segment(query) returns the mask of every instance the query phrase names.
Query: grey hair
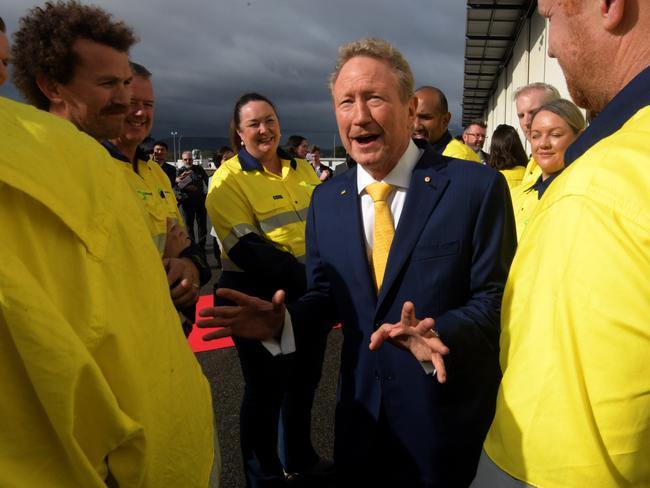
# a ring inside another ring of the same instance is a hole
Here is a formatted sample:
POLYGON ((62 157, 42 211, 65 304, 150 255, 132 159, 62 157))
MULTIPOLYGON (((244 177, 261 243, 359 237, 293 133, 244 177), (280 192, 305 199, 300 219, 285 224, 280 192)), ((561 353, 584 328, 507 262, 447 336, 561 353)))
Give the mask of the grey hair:
POLYGON ((585 129, 586 123, 585 119, 579 108, 572 102, 568 100, 560 98, 549 102, 543 105, 531 114, 531 125, 537 114, 541 112, 547 111, 555 114, 564 120, 576 135, 585 129))
POLYGON ((488 128, 486 122, 482 119, 478 118, 474 118, 465 124, 463 133, 466 133, 470 126, 475 125, 476 125, 484 129, 488 128))
POLYGON ((534 82, 516 89, 513 95, 513 100, 516 101, 519 96, 530 91, 537 90, 543 90, 544 92, 546 102, 549 102, 553 100, 561 99, 561 96, 558 90, 552 85, 546 83, 540 82, 534 82))
POLYGON ((368 57, 387 62, 390 66, 397 79, 400 98, 403 102, 408 102, 412 97, 414 93, 414 78, 410 67, 402 53, 385 40, 376 38, 364 38, 345 44, 339 47, 335 69, 329 77, 329 87, 331 92, 336 81, 344 64, 353 58, 361 56, 368 57))

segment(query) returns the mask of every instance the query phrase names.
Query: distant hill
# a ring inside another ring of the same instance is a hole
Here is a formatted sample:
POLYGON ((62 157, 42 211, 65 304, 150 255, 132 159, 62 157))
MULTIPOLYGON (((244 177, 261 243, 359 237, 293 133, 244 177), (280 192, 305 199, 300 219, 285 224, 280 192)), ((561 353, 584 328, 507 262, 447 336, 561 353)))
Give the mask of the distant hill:
MULTIPOLYGON (((225 145, 230 146, 228 138, 224 137, 203 137, 183 136, 180 142, 181 145, 180 150, 188 150, 199 149, 203 151, 209 151, 214 152, 220 147, 225 145)), ((169 136, 159 139, 167 143, 170 150, 173 149, 173 138, 169 136)), ((178 144, 178 137, 175 142, 178 144)))

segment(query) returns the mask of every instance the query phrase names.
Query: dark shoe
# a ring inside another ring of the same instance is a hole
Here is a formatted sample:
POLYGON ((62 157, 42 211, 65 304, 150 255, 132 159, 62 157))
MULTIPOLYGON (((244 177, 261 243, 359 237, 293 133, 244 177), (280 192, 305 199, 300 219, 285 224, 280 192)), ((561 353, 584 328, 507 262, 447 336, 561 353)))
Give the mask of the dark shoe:
POLYGON ((315 464, 301 472, 302 475, 310 477, 329 476, 334 474, 334 463, 331 461, 323 459, 319 459, 315 464))
POLYGON ((309 467, 298 472, 286 473, 285 477, 287 484, 293 487, 324 487, 329 486, 328 482, 333 480, 335 472, 334 467, 334 463, 331 461, 320 459, 316 463, 309 467))

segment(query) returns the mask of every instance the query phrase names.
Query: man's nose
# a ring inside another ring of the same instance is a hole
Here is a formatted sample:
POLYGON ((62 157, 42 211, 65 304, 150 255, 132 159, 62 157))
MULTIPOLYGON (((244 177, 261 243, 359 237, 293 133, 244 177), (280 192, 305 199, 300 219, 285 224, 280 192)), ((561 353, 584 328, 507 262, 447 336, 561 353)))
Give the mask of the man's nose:
POLYGON ((130 84, 122 83, 123 84, 118 84, 113 94, 113 103, 127 106, 130 105, 132 90, 130 84))
POLYGON ((364 102, 359 102, 355 104, 352 122, 357 125, 362 125, 370 121, 371 119, 370 111, 368 105, 364 102))

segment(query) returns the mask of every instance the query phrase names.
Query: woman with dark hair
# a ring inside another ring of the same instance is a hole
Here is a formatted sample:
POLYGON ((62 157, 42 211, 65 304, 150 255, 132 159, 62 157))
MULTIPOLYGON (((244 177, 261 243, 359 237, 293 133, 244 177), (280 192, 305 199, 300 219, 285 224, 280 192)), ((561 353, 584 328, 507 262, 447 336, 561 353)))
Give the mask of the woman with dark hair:
POLYGON ((489 166, 501 172, 504 176, 510 190, 520 185, 524 175, 528 158, 525 151, 518 134, 514 127, 506 124, 501 124, 496 128, 491 137, 491 143, 488 161, 489 166))
MULTIPOLYGON (((212 178, 206 205, 223 248, 223 272, 217 286, 237 290, 269 301, 278 289, 285 290, 287 302, 297 299, 306 292, 306 278, 304 266, 306 216, 313 190, 319 181, 311 166, 305 160, 293 158, 278 147, 281 135, 277 111, 270 100, 258 93, 246 93, 236 102, 231 123, 231 144, 239 153, 223 163, 212 178)), ((234 337, 245 382, 245 389, 240 413, 241 445, 248 487, 284 486, 284 473, 321 474, 326 464, 320 460, 311 443, 311 411, 315 390, 320 379, 325 343, 302 345, 291 355, 275 344, 264 344, 259 341, 234 337), (278 455, 278 430, 280 411, 282 415, 280 438, 282 463, 278 455), (284 353, 274 356, 269 352, 274 349, 284 353)), ((215 305, 231 304, 215 294, 215 305)))
POLYGON ((288 152, 292 157, 301 159, 305 159, 308 152, 309 145, 307 140, 305 137, 298 135, 291 135, 288 139, 286 146, 288 152))
POLYGON ((216 151, 214 160, 217 168, 225 161, 235 156, 235 152, 231 148, 230 146, 221 146, 216 151))

